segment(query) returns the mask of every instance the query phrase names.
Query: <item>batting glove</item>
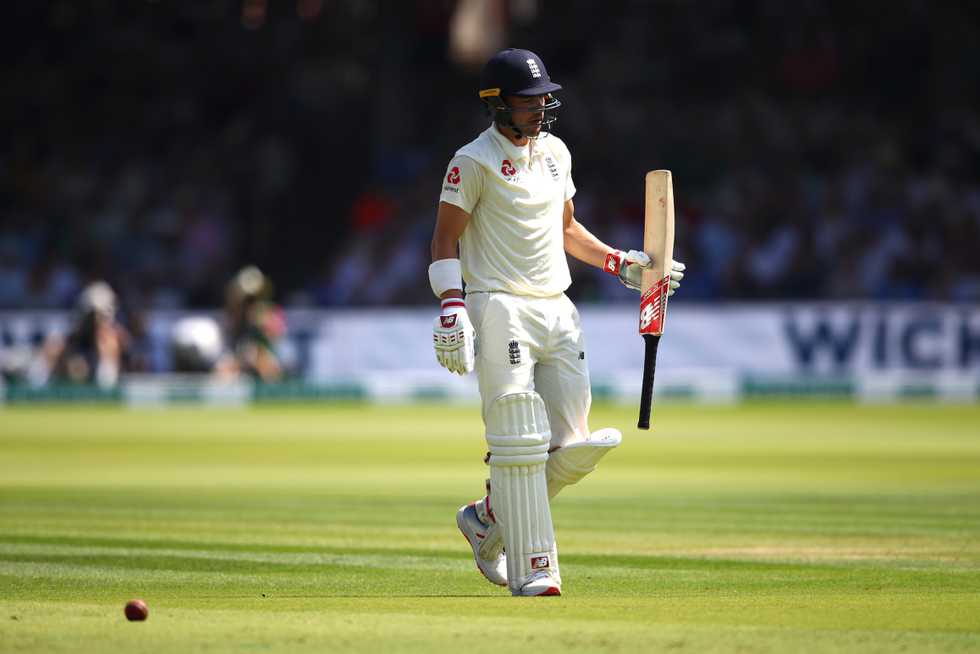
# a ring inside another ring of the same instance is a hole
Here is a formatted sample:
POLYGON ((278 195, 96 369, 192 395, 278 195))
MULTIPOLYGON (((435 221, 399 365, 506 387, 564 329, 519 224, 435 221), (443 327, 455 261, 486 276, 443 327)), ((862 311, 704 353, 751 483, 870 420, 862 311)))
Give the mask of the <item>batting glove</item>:
POLYGON ((448 298, 442 301, 442 314, 435 319, 433 329, 433 340, 437 361, 450 372, 464 375, 472 371, 475 363, 475 333, 463 300, 459 298, 448 298))
POLYGON ((673 295, 680 285, 680 283, 684 276, 684 272, 686 269, 686 265, 673 259, 670 274, 670 278, 668 296, 673 295))
POLYGON ((652 263, 648 255, 641 251, 631 250, 625 253, 615 249, 607 255, 604 266, 606 272, 618 276, 621 282, 627 287, 634 290, 640 290, 641 286, 643 269, 650 267, 652 263))
MULTIPOLYGON (((631 250, 625 253, 615 250, 607 255, 604 268, 608 273, 617 275, 622 283, 627 287, 634 290, 641 290, 642 276, 643 270, 651 266, 652 262, 648 255, 641 251, 631 250)), ((673 295, 678 288, 684 276, 685 264, 672 260, 668 296, 673 295)))

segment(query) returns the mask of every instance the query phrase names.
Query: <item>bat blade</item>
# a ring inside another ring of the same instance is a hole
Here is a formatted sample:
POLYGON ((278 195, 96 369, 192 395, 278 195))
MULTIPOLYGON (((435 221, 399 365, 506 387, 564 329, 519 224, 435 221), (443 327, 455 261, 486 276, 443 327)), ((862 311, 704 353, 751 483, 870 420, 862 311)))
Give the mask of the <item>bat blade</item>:
POLYGON ((674 207, 671 172, 667 170, 655 170, 647 173, 645 180, 645 209, 644 250, 651 259, 652 266, 644 271, 642 280, 639 325, 639 333, 643 336, 645 344, 644 369, 638 425, 639 429, 649 429, 657 351, 660 339, 664 331, 671 269, 674 238, 674 207))

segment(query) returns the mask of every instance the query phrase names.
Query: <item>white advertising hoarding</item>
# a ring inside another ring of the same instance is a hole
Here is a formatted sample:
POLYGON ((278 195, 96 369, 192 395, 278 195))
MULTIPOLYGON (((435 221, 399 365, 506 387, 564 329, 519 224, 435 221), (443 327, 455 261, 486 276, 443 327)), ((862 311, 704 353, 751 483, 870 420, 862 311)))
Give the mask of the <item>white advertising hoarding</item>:
MULTIPOLYGON (((667 327, 658 355, 657 394, 692 394, 706 399, 731 400, 753 382, 774 390, 813 380, 852 384, 856 393, 871 399, 903 393, 902 389, 930 384, 938 388, 937 395, 973 400, 980 377, 980 306, 918 303, 794 303, 700 304, 676 302, 669 309, 667 327)), ((281 345, 282 354, 296 377, 311 383, 352 383, 364 385, 369 395, 396 397, 424 395, 430 391, 468 399, 476 398, 475 379, 455 377, 438 367, 431 346, 431 328, 435 308, 386 309, 287 310, 288 336, 281 345)), ((640 384, 643 348, 637 329, 636 305, 584 305, 580 307, 590 370, 598 394, 634 397, 640 384)), ((66 330, 70 316, 56 312, 0 312, 0 354, 5 356, 41 341, 47 333, 66 330)), ((188 313, 158 312, 149 314, 148 348, 154 369, 165 373, 169 363, 168 337, 172 323, 188 313)))
MULTIPOLYGON (((980 307, 921 304, 817 304, 813 303, 706 305, 677 304, 669 309, 667 329, 658 361, 658 371, 679 368, 733 369, 741 372, 769 374, 960 371, 980 375, 980 307)), ((314 377, 349 374, 371 370, 427 370, 436 364, 430 347, 433 310, 356 310, 293 315, 293 327, 307 333, 311 343, 310 372, 314 377)), ((642 361, 642 341, 638 335, 636 307, 587 305, 579 308, 594 374, 640 369, 642 361)))

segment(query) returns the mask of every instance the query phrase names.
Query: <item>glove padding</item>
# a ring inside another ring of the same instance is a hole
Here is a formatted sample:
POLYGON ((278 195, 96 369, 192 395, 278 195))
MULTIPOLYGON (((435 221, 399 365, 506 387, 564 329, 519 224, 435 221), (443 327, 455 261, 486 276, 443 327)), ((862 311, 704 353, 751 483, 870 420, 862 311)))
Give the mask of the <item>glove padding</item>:
POLYGON ((433 327, 433 340, 437 361, 451 372, 463 375, 473 371, 475 362, 475 332, 462 299, 444 301, 441 315, 435 319, 433 327))
MULTIPOLYGON (((624 285, 629 288, 635 290, 641 290, 643 270, 651 266, 652 262, 648 255, 641 251, 631 250, 625 253, 619 250, 608 253, 605 264, 605 270, 611 274, 616 274, 624 285)), ((678 288, 684 276, 685 264, 672 260, 668 296, 672 296, 678 288)))
POLYGON ((671 263, 670 280, 669 285, 668 296, 672 296, 679 287, 680 283, 684 276, 684 272, 686 269, 686 264, 672 259, 671 263))

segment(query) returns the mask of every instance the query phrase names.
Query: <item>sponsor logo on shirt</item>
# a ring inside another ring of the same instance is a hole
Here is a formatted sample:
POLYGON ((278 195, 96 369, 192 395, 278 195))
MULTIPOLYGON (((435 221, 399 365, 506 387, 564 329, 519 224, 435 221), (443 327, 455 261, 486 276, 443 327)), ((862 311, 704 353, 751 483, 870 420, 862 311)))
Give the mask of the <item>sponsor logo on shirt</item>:
POLYGON ((555 181, 559 181, 559 173, 558 168, 555 162, 550 156, 546 156, 545 162, 550 172, 552 177, 555 181))
POLYGON ((513 164, 509 159, 504 159, 500 169, 503 176, 508 179, 511 179, 515 177, 517 173, 516 167, 513 164))
POLYGON ((461 181, 461 173, 459 167, 453 166, 448 173, 446 177, 446 184, 443 185, 443 190, 458 193, 459 191, 459 185, 461 181))
POLYGON ((511 340, 508 345, 508 349, 509 359, 511 365, 519 365, 521 362, 521 353, 518 341, 516 340, 511 340))

